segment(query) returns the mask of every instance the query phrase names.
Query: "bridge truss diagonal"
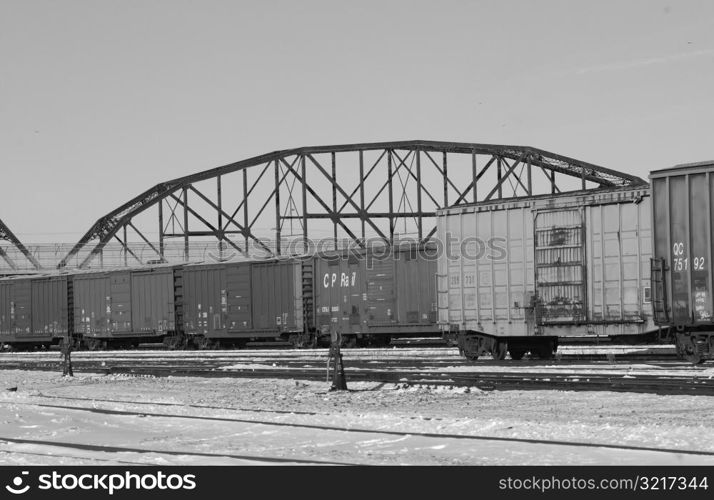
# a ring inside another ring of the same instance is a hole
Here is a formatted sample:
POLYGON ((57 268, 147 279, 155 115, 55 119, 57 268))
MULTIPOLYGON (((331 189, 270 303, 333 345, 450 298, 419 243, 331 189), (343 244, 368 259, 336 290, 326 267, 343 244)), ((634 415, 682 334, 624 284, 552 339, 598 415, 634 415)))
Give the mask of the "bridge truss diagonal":
POLYGON ((0 219, 0 262, 8 266, 10 271, 16 271, 23 269, 30 268, 38 271, 42 267, 39 262, 20 241, 4 222, 0 219), (7 248, 3 248, 2 242, 7 242, 7 248), (23 262, 18 262, 18 258, 22 258, 23 262))

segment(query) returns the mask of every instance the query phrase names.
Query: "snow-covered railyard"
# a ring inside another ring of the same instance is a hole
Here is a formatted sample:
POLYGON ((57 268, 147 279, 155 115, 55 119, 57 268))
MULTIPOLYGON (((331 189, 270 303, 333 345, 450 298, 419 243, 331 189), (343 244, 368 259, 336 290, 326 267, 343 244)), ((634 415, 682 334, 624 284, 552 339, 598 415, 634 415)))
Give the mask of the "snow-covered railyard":
POLYGON ((0 372, 0 465, 149 464, 153 465, 222 464, 279 464, 566 465, 581 464, 714 465, 713 397, 600 392, 538 391, 483 391, 461 388, 361 382, 349 384, 350 392, 329 392, 325 383, 292 380, 176 377, 164 378, 85 374, 66 379, 54 373, 7 370, 0 372))

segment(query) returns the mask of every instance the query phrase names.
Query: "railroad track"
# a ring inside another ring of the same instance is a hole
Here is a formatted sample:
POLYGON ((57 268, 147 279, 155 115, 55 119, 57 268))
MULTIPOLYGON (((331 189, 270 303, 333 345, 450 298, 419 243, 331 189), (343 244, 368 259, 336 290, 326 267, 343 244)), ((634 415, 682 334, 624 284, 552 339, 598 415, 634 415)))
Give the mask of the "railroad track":
MULTIPOLYGON (((292 372, 308 369, 323 369, 327 358, 326 350, 302 350, 283 352, 267 351, 257 352, 232 351, 168 352, 125 351, 81 353, 73 354, 73 366, 78 371, 91 371, 147 369, 155 371, 170 371, 188 374, 195 372, 204 374, 216 370, 221 372, 231 367, 239 368, 288 370, 292 372)), ((639 361, 671 363, 674 358, 652 354, 633 357, 626 353, 621 352, 615 355, 610 352, 585 356, 581 353, 561 357, 555 360, 538 360, 502 361, 483 359, 473 362, 460 357, 456 349, 413 349, 409 351, 376 349, 368 350, 343 350, 345 362, 351 370, 386 371, 400 370, 413 371, 426 368, 450 371, 454 369, 473 370, 479 367, 499 367, 516 370, 537 367, 554 367, 561 368, 586 362, 598 367, 621 367, 625 363, 639 361)), ((0 369, 39 370, 53 370, 57 368, 61 358, 57 354, 39 353, 29 353, 4 356, 0 356, 0 369)))
MULTIPOLYGON (((141 349, 90 351, 75 351, 72 357, 79 358, 84 357, 114 359, 125 357, 166 358, 177 358, 186 357, 206 359, 220 357, 268 357, 295 358, 327 354, 327 348, 306 349, 276 349, 272 348, 256 349, 204 350, 173 350, 139 348, 141 349)), ((558 361, 565 360, 605 360, 609 361, 650 360, 667 360, 676 359, 676 352, 674 346, 666 345, 644 346, 580 346, 561 346, 552 360, 558 361)), ((412 346, 369 348, 345 348, 341 351, 352 359, 383 357, 393 358, 414 356, 419 357, 465 359, 460 356, 457 348, 439 345, 412 346)), ((54 349, 47 351, 0 351, 0 361, 25 358, 30 359, 51 359, 60 356, 60 352, 54 349)), ((482 357, 479 363, 490 358, 482 357)), ((529 360, 528 355, 524 360, 529 360)))
MULTIPOLYGON (((482 390, 570 390, 637 392, 663 394, 698 395, 714 395, 714 379, 688 376, 587 374, 572 373, 568 374, 502 371, 497 372, 449 373, 425 371, 363 371, 347 370, 347 381, 360 381, 420 385, 472 387, 482 390)), ((113 367, 103 371, 107 374, 166 376, 227 377, 244 378, 283 378, 307 380, 327 380, 326 370, 308 370, 233 369, 228 370, 186 369, 164 367, 136 366, 134 367, 113 367)))
MULTIPOLYGON (((413 385, 473 387, 482 390, 555 390, 584 391, 611 391, 691 395, 714 395, 714 379, 708 371, 681 364, 688 372, 680 375, 649 373, 631 373, 609 365, 573 366, 544 367, 543 363, 513 366, 506 362, 476 365, 465 362, 460 367, 450 364, 450 370, 433 363, 421 368, 391 361, 361 363, 351 360, 346 366, 348 382, 362 381, 413 385)), ((264 378, 327 381, 329 376, 324 359, 312 360, 292 360, 271 366, 264 365, 242 366, 234 360, 228 365, 212 362, 187 363, 168 360, 158 363, 147 360, 115 360, 110 365, 100 358, 95 360, 79 360, 73 363, 75 372, 161 377, 169 376, 239 378, 264 378)), ((60 371, 60 361, 51 361, 4 363, 0 365, 4 369, 60 371)), ((410 365, 414 365, 414 360, 409 360, 410 365)))

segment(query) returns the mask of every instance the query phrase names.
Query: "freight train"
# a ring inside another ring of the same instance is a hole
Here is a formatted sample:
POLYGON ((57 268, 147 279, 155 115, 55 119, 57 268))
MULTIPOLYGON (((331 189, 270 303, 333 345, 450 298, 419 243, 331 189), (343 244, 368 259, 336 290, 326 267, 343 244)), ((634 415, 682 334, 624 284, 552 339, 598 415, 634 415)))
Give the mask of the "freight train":
POLYGON ((11 346, 47 346, 69 337, 91 349, 132 345, 148 341, 162 342, 171 348, 243 345, 250 340, 286 340, 297 346, 315 345, 338 330, 349 345, 386 344, 392 337, 440 335, 458 345, 464 356, 520 359, 527 353, 546 360, 554 355, 561 339, 603 339, 645 343, 675 341, 679 355, 697 363, 714 357, 714 313, 711 272, 714 193, 714 161, 651 172, 651 187, 607 188, 500 200, 450 207, 437 211, 437 238, 427 246, 385 247, 377 251, 353 250, 271 260, 196 264, 0 279, 0 343, 11 346))
POLYGON ((146 268, 75 272, 56 275, 14 277, 0 280, 0 343, 13 348, 49 347, 67 338, 91 350, 134 346, 147 342, 161 342, 170 348, 196 347, 206 349, 227 345, 241 346, 252 340, 286 340, 297 346, 315 345, 338 330, 347 345, 386 344, 393 337, 440 335, 436 317, 435 260, 429 246, 406 245, 319 253, 313 256, 203 264, 163 265, 146 268))

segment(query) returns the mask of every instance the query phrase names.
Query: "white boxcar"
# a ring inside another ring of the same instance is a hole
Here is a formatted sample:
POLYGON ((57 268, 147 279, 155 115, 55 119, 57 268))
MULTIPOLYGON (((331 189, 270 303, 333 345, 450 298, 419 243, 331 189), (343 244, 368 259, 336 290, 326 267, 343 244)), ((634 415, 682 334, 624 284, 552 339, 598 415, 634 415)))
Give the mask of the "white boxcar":
POLYGON ((586 336, 638 336, 655 330, 650 300, 651 219, 649 189, 618 188, 593 190, 480 203, 442 209, 437 214, 438 239, 443 248, 438 261, 438 292, 439 322, 443 330, 457 334, 460 348, 471 359, 488 353, 502 360, 508 351, 513 359, 520 359, 528 351, 543 358, 551 357, 557 346, 559 337, 586 336))

